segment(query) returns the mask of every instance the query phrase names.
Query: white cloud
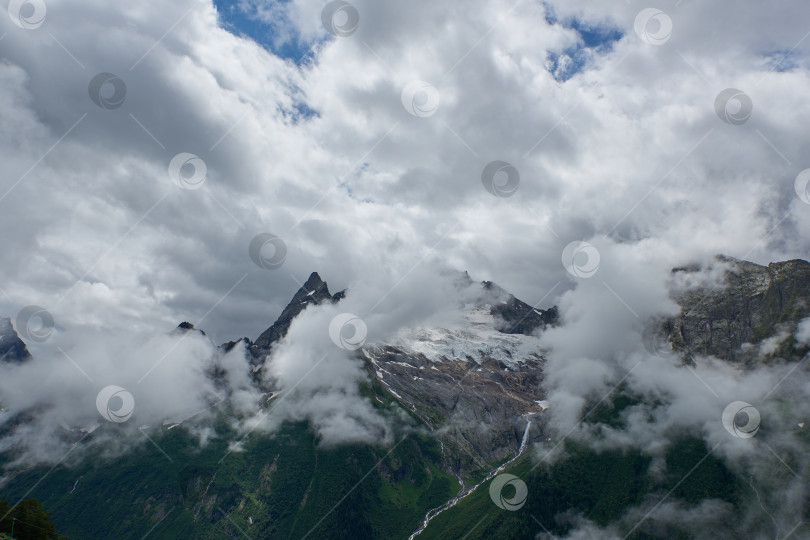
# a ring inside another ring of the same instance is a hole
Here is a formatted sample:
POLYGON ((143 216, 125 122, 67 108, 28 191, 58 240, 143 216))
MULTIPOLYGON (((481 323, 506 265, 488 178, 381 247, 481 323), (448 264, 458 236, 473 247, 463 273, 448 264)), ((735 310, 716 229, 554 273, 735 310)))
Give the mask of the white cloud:
POLYGON ((43 354, 21 365, 3 364, 0 380, 4 422, 10 421, 11 436, 3 437, 3 449, 13 446, 19 450, 18 459, 28 462, 45 461, 54 462, 63 457, 76 437, 68 432, 77 429, 89 431, 109 424, 97 408, 97 397, 103 388, 115 384, 131 394, 134 400, 132 416, 117 426, 118 430, 102 429, 95 433, 91 444, 109 446, 143 443, 146 439, 136 428, 147 426, 152 429, 163 424, 210 417, 213 406, 230 396, 236 415, 253 414, 258 406, 259 392, 248 378, 243 349, 236 348, 219 360, 215 360, 215 349, 208 339, 193 331, 184 335, 104 334, 93 332, 83 332, 79 334, 61 334, 52 338, 55 348, 52 354, 43 354), (218 385, 209 374, 216 365, 223 374, 226 386, 218 385), (31 419, 18 425, 13 420, 21 414, 31 419))
POLYGON ((800 322, 797 328, 796 335, 796 340, 801 344, 810 344, 810 318, 806 318, 800 322))
MULTIPOLYGON (((36 302, 53 311, 62 326, 145 328, 201 318, 245 272, 249 276, 204 322, 219 341, 258 332, 271 322, 299 281, 314 269, 342 285, 392 262, 391 285, 433 246, 449 264, 494 279, 527 300, 541 298, 563 275, 557 255, 568 241, 604 234, 635 245, 642 239, 683 260, 721 252, 763 261, 801 255, 809 246, 800 226, 808 211, 791 193, 810 109, 800 98, 807 86, 805 64, 786 72, 768 72, 761 55, 791 48, 800 39, 799 16, 784 17, 763 6, 736 6, 732 12, 717 2, 673 10, 674 37, 660 48, 644 44, 631 30, 636 8, 580 2, 553 5, 558 19, 621 28, 626 33, 610 52, 593 57, 584 71, 561 85, 546 70, 546 51, 568 48, 578 40, 575 30, 548 22, 541 4, 469 3, 462 9, 425 2, 404 6, 356 2, 362 21, 354 35, 323 42, 319 5, 295 2, 286 6, 286 19, 306 43, 315 43, 315 58, 300 68, 220 28, 213 5, 164 6, 159 10, 76 2, 50 6, 44 27, 26 32, 7 22, 2 73, 3 125, 13 134, 2 151, 10 187, 84 114, 88 115, 2 200, 4 228, 18 231, 2 240, 6 265, 4 310, 12 314, 23 305, 36 302), (290 253, 281 271, 261 272, 246 258, 246 245, 256 232, 271 231, 285 239, 290 253), (166 176, 167 162, 181 150, 198 154, 210 173, 202 190, 179 192, 166 176), (726 126, 713 113, 715 95, 727 86, 742 87, 754 99, 754 115, 746 126, 726 126), (495 158, 511 162, 521 173, 521 184, 514 198, 495 199, 480 186, 481 169, 495 158), (414 78, 429 81, 440 91, 440 109, 430 118, 411 117, 400 104, 400 90, 414 78), (87 82, 101 70, 117 74, 128 86, 124 105, 114 110, 99 109, 87 97, 87 82), (318 112, 313 118, 290 119, 298 101, 318 112), (787 165, 770 144, 796 165, 787 165)), ((808 8, 795 2, 796 15, 808 8)))

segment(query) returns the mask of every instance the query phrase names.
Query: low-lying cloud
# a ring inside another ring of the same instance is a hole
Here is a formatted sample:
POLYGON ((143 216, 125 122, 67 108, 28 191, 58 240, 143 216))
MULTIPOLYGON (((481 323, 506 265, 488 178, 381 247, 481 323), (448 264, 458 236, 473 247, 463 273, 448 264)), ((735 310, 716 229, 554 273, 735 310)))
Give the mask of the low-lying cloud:
MULTIPOLYGON (((729 263, 706 261, 705 271, 691 273, 689 278, 669 272, 677 261, 670 258, 639 255, 637 248, 592 239, 602 252, 600 269, 592 278, 578 280, 576 287, 562 295, 560 305, 561 325, 541 334, 541 342, 547 348, 546 379, 554 443, 536 448, 535 457, 546 465, 564 456, 562 441, 580 441, 595 451, 634 448, 651 457, 650 475, 666 474, 664 457, 672 442, 685 437, 701 437, 714 456, 723 460, 732 471, 751 483, 751 495, 757 487, 762 502, 782 525, 794 525, 801 520, 806 491, 801 479, 807 473, 805 459, 807 448, 800 435, 805 419, 810 418, 810 378, 800 362, 772 361, 768 345, 762 350, 759 363, 743 366, 712 357, 694 355, 695 366, 685 363, 678 352, 661 348, 650 350, 643 338, 645 325, 677 314, 680 309, 669 296, 695 285, 722 291, 722 277, 729 263), (723 409, 736 400, 752 405, 761 415, 761 424, 751 439, 734 436, 722 422, 723 409), (615 427, 589 421, 593 407, 610 405, 619 394, 637 401, 620 412, 621 424, 615 427)), ((693 509, 673 500, 657 509, 649 525, 660 532, 679 524, 703 539, 724 530, 765 531, 771 520, 735 522, 720 502, 707 500, 693 509)), ((623 521, 625 533, 655 505, 651 501, 630 512, 623 521)), ((585 538, 594 530, 594 524, 582 524, 566 538, 585 538)), ((762 509, 745 498, 746 515, 760 515, 762 509)), ((807 325, 805 320, 799 326, 797 338, 801 343, 807 325)), ((617 531, 604 530, 601 534, 609 537, 617 531)))

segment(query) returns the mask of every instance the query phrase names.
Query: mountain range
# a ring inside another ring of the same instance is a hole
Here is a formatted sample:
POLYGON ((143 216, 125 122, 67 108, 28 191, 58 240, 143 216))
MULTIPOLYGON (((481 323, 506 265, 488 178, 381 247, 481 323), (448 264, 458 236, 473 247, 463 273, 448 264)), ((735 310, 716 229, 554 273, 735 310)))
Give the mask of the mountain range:
MULTIPOLYGON (((594 448, 559 433, 551 420, 556 405, 547 388, 548 349, 542 335, 566 323, 560 307, 528 305, 491 281, 475 282, 463 271, 453 278, 458 294, 458 319, 438 326, 404 328, 386 342, 366 343, 350 353, 365 374, 356 391, 393 425, 393 441, 323 445, 307 421, 285 421, 275 430, 245 435, 231 425, 227 398, 213 406, 210 417, 142 428, 145 439, 121 454, 94 447, 81 460, 49 465, 20 466, 15 445, 3 445, 0 496, 11 501, 30 495, 42 501, 61 533, 76 538, 354 538, 452 538, 555 538, 577 531, 583 520, 593 527, 613 528, 630 538, 695 538, 687 523, 646 519, 631 529, 632 517, 662 493, 686 509, 714 509, 728 519, 741 516, 752 500, 747 477, 707 450, 707 443, 694 433, 674 432, 657 462, 640 449, 594 448), (524 507, 512 512, 499 506, 486 487, 502 474, 512 474, 528 487, 524 507), (564 449, 563 457, 538 468, 538 451, 564 449), (200 426, 208 431, 206 445, 197 440, 200 426), (231 453, 234 439, 241 441, 239 451, 231 453)), ((810 262, 797 260, 761 265, 725 257, 715 259, 720 277, 707 282, 699 265, 676 268, 671 272, 679 314, 647 322, 640 338, 648 354, 668 357, 684 372, 707 362, 720 362, 741 373, 772 365, 800 367, 810 350, 798 334, 810 311, 810 262)), ((352 290, 331 291, 318 273, 312 273, 274 322, 254 340, 245 337, 216 346, 218 356, 244 350, 244 369, 265 397, 257 410, 271 411, 285 390, 268 370, 277 349, 285 343, 292 324, 305 311, 340 305, 352 290)), ((647 398, 619 384, 610 399, 592 400, 580 422, 595 429, 621 430, 630 411, 642 411, 647 398)), ((9 370, 32 360, 30 354, 8 319, 0 319, 0 360, 9 370)), ((766 514, 729 528, 729 537, 762 537, 773 525, 766 514)), ((0 438, 9 437, 35 410, 2 420, 0 438)), ((183 321, 172 333, 208 336, 203 330, 183 321)), ((104 424, 74 440, 99 438, 117 426, 104 424)), ((225 367, 208 371, 228 393, 225 367)), ((794 537, 810 537, 810 528, 800 525, 794 537)))

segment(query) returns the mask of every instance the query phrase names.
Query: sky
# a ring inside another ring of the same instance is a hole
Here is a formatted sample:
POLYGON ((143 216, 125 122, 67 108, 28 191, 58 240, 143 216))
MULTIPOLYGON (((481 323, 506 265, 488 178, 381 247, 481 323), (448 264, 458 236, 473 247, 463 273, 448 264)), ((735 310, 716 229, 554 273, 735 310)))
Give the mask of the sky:
MULTIPOLYGON (((795 187, 797 175, 807 167, 805 127, 809 119, 806 4, 795 0, 777 11, 765 5, 686 2, 644 6, 631 2, 470 2, 463 4, 353 2, 349 5, 320 2, 194 1, 156 6, 143 1, 117 5, 84 1, 13 3, 0 24, 0 72, 2 185, 0 191, 2 275, 0 312, 14 318, 26 305, 40 306, 54 317, 53 339, 83 331, 127 333, 166 331, 185 319, 205 329, 216 342, 257 335, 271 323, 311 271, 318 271, 334 290, 379 286, 387 294, 377 310, 389 310, 419 284, 414 267, 467 270, 475 280, 492 279, 530 304, 549 307, 584 279, 567 271, 560 257, 571 242, 627 247, 635 256, 662 269, 723 254, 760 262, 807 257, 810 208, 795 187), (268 233, 279 239, 262 251, 270 264, 256 264, 247 251, 253 237, 268 233)), ((592 279, 609 266, 630 271, 631 261, 602 258, 592 279)), ((620 274, 609 286, 621 295, 634 284, 620 274)))

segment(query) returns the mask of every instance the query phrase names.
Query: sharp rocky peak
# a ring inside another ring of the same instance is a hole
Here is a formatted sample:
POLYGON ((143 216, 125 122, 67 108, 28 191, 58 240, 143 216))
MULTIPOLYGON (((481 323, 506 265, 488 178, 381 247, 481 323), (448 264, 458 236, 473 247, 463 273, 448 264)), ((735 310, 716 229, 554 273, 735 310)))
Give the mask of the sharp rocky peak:
POLYGON ((0 362, 11 363, 20 363, 26 360, 31 356, 25 344, 19 337, 13 326, 9 317, 0 317, 0 362))
MULTIPOLYGON (((503 332, 517 334, 531 334, 539 328, 544 328, 557 322, 558 314, 555 306, 546 311, 535 309, 531 306, 519 300, 494 283, 486 281, 477 284, 482 288, 481 302, 491 306, 491 314, 495 317, 498 329, 503 332)), ((335 303, 345 297, 346 289, 332 295, 327 284, 317 272, 312 272, 307 280, 297 291, 275 322, 260 335, 254 343, 246 341, 255 361, 259 361, 272 348, 273 344, 284 338, 294 318, 311 305, 317 305, 327 302, 335 303)), ((464 272, 453 272, 450 276, 460 290, 475 286, 476 282, 471 279, 468 273, 464 272)), ((222 346, 232 348, 234 342, 222 346)))
POLYGON ((303 288, 311 290, 326 284, 321 278, 318 272, 312 272, 306 282, 303 286, 303 288))
POLYGON ((323 281, 317 272, 313 272, 304 284, 295 294, 276 321, 258 337, 252 348, 253 352, 257 354, 263 349, 268 349, 276 342, 285 336, 293 319, 311 304, 317 305, 326 302, 337 302, 345 296, 345 291, 341 291, 333 295, 329 291, 327 283, 323 281))

